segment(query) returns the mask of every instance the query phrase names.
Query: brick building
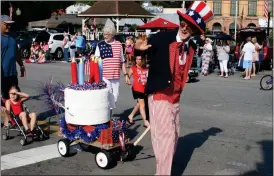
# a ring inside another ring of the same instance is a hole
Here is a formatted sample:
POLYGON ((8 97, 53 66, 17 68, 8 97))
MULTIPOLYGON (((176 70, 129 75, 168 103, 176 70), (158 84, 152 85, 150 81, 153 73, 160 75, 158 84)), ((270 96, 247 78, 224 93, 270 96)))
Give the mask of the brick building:
MULTIPOLYGON (((214 13, 214 19, 207 23, 207 28, 214 33, 224 32, 226 33, 233 34, 234 32, 235 26, 234 22, 235 18, 236 6, 236 0, 229 0, 231 1, 225 0, 211 0, 206 3, 210 6, 214 13)), ((253 27, 259 27, 259 19, 263 19, 265 18, 264 13, 264 1, 246 0, 238 0, 238 10, 237 29, 242 28, 255 26, 253 27)), ((268 0, 269 5, 268 9, 272 11, 273 7, 272 0, 268 0)), ((270 15, 273 16, 273 13, 270 15)))

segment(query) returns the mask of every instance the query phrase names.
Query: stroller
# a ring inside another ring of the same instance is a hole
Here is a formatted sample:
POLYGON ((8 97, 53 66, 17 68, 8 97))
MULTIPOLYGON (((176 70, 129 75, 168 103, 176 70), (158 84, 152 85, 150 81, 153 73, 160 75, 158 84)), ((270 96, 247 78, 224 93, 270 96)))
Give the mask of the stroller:
MULTIPOLYGON (((27 136, 23 129, 24 128, 21 121, 18 116, 15 116, 11 109, 9 116, 10 116, 10 122, 9 122, 11 127, 5 128, 4 133, 2 133, 2 139, 4 140, 8 140, 10 137, 10 131, 15 131, 19 132, 19 136, 23 136, 20 140, 20 144, 23 146, 34 140, 38 140, 42 141, 48 139, 49 139, 49 135, 41 129, 41 128, 36 121, 35 134, 32 136, 27 136), (31 137, 31 141, 30 139, 31 137)), ((22 104, 23 108, 23 109, 29 116, 30 112, 24 103, 22 104)), ((2 98, 1 101, 1 105, 5 104, 6 100, 2 98)))
POLYGON ((231 76, 229 75, 234 75, 235 71, 236 73, 237 64, 238 66, 238 61, 237 61, 235 56, 233 54, 229 54, 229 59, 227 67, 228 69, 228 75, 231 76))

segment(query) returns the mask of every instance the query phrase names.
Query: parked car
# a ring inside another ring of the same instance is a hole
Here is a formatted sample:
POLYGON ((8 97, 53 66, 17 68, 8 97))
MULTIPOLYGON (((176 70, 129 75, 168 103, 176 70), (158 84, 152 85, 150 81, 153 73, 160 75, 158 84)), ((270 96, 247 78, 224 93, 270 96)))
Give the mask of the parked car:
MULTIPOLYGON (((51 55, 52 55, 58 59, 56 60, 61 60, 63 57, 63 49, 62 45, 63 45, 64 34, 62 33, 50 33, 50 36, 48 42, 51 55)), ((71 36, 72 35, 68 34, 69 41, 71 40, 71 36)))

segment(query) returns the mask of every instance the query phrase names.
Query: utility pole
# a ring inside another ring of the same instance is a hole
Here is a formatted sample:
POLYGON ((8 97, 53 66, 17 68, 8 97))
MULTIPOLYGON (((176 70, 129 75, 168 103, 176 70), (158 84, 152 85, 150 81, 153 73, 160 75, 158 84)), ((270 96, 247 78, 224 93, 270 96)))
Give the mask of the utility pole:
POLYGON ((185 13, 186 12, 185 5, 185 1, 183 0, 182 3, 182 12, 185 13))
POLYGON ((267 27, 267 35, 269 38, 270 32, 270 18, 271 12, 268 12, 268 16, 267 27))
POLYGON ((236 9, 235 16, 235 20, 234 24, 235 24, 234 30, 235 40, 236 42, 237 36, 237 24, 238 10, 238 0, 235 1, 236 8, 234 9, 236 9))

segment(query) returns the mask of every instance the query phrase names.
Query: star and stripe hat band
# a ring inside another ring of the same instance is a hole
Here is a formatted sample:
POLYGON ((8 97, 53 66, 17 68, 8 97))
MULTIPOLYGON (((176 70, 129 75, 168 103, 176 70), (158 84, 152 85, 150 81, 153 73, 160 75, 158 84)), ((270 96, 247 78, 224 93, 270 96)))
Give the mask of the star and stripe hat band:
POLYGON ((210 21, 213 17, 213 12, 207 4, 203 1, 194 1, 187 11, 185 12, 187 13, 182 13, 182 11, 178 10, 177 13, 180 17, 194 25, 201 33, 204 33, 206 28, 206 22, 210 21))

